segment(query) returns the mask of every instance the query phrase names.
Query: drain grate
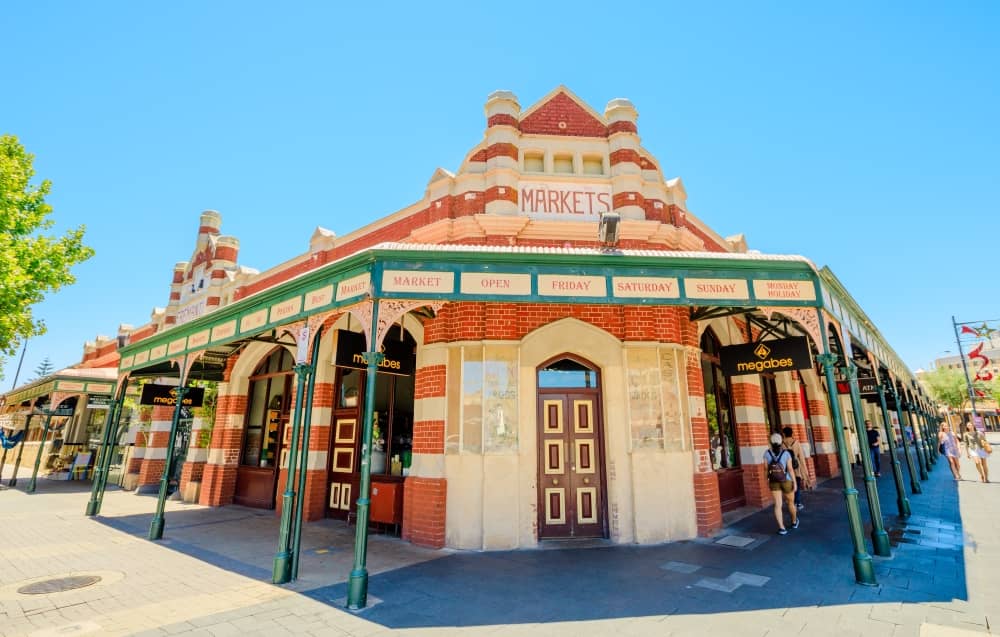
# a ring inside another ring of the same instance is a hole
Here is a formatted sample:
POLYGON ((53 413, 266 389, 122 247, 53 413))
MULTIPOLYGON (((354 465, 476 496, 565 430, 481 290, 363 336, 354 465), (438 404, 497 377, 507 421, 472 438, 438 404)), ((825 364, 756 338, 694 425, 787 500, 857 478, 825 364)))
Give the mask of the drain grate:
POLYGON ((86 587, 100 582, 102 578, 96 575, 82 575, 80 576, 70 576, 47 579, 23 586, 17 589, 18 593, 26 595, 36 595, 63 592, 86 587))

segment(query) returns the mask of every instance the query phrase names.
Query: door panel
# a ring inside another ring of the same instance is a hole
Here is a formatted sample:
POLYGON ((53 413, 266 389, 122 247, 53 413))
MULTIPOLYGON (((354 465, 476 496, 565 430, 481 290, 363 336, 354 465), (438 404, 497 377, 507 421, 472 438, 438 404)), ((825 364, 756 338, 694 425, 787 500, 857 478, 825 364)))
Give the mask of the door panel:
POLYGON ((600 422, 595 418, 598 393, 546 393, 540 394, 538 407, 540 427, 539 456, 539 538, 582 537, 606 537, 606 525, 603 458, 600 446, 600 422), (571 422, 565 421, 567 415, 571 422))
POLYGON ((355 456, 356 444, 359 434, 359 423, 357 411, 352 410, 334 416, 329 469, 329 483, 328 516, 333 517, 345 518, 352 507, 351 497, 353 489, 356 460, 355 456))

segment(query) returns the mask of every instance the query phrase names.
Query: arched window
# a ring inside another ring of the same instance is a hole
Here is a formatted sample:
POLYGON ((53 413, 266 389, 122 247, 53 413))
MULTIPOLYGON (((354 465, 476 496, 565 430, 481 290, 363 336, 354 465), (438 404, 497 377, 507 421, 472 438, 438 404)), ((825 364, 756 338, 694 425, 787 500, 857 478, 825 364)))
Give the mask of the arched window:
POLYGON ((241 465, 265 468, 275 468, 279 460, 280 434, 289 414, 294 361, 291 354, 283 347, 272 352, 265 360, 261 362, 250 377, 249 402, 244 430, 244 439, 241 460, 241 465))
POLYGON ((730 392, 727 379, 722 371, 719 359, 720 344, 712 329, 707 329, 702 336, 701 345, 702 372, 705 395, 706 418, 708 422, 712 464, 714 469, 719 470, 740 467, 739 451, 730 392))
POLYGON ((574 360, 565 358, 553 362, 538 371, 538 388, 596 388, 598 385, 597 372, 574 360))

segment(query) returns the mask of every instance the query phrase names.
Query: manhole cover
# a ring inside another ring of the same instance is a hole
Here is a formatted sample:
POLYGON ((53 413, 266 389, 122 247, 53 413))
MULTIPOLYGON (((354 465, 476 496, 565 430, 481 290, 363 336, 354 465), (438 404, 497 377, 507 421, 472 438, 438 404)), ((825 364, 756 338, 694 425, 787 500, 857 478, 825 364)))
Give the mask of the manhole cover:
POLYGON ((36 595, 62 592, 81 588, 89 586, 101 581, 102 577, 94 575, 83 575, 54 578, 40 581, 17 588, 17 593, 28 595, 36 595))

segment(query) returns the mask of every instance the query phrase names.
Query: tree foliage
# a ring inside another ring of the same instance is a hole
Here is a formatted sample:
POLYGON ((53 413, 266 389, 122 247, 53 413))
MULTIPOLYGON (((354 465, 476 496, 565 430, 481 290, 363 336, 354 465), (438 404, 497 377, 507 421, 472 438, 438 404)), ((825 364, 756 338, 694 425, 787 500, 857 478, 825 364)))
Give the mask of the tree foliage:
POLYGON ((34 156, 26 151, 13 135, 1 135, 0 140, 0 249, 0 355, 12 355, 21 340, 45 333, 44 321, 33 316, 32 307, 43 299, 45 294, 75 282, 71 267, 91 257, 94 251, 83 244, 84 226, 68 231, 60 237, 43 234, 55 224, 49 217, 52 207, 44 201, 52 186, 48 180, 32 185, 34 156))
POLYGON ((33 378, 28 381, 31 382, 41 379, 51 374, 54 370, 54 368, 49 357, 45 357, 38 365, 35 370, 33 378))
POLYGON ((938 367, 924 375, 923 380, 935 401, 956 410, 962 410, 969 399, 968 387, 965 374, 959 370, 942 367, 938 367))

